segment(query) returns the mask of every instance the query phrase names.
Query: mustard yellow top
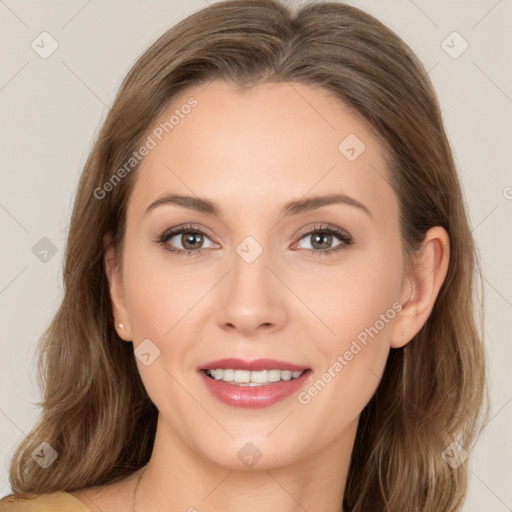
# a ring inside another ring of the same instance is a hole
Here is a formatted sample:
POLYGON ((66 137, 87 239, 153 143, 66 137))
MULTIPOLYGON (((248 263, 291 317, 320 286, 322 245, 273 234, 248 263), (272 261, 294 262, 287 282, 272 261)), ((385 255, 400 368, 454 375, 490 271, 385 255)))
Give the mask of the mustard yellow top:
POLYGON ((0 500, 0 512, 92 512, 82 502, 72 495, 66 492, 57 492, 53 493, 43 494, 33 498, 23 499, 17 499, 8 496, 0 500))

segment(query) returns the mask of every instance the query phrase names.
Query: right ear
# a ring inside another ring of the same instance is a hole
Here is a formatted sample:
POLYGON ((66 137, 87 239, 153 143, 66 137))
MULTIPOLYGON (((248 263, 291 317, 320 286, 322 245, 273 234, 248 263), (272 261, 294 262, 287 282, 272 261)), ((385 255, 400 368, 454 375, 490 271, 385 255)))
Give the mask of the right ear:
POLYGON ((117 332, 121 339, 132 342, 130 323, 124 295, 122 274, 114 245, 112 243, 111 233, 107 233, 104 237, 104 266, 109 286, 109 292, 112 306, 114 325, 117 332), (119 324, 122 324, 122 328, 119 324))

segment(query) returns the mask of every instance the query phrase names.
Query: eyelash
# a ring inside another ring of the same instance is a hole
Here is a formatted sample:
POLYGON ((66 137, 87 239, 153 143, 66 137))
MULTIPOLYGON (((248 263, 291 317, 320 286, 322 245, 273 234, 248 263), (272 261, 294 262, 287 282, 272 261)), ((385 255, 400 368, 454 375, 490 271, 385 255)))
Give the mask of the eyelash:
MULTIPOLYGON (((331 255, 345 249, 353 243, 353 238, 345 231, 335 227, 326 225, 315 225, 312 230, 306 232, 301 234, 299 240, 305 237, 320 233, 326 233, 330 235, 335 235, 342 242, 333 248, 325 250, 311 249, 304 249, 317 256, 331 255)), ((206 232, 192 225, 186 225, 178 228, 174 228, 161 234, 155 242, 161 246, 167 251, 175 254, 193 256, 203 253, 206 249, 186 250, 171 248, 165 243, 178 234, 190 233, 197 234, 197 233, 207 237, 210 237, 206 232)))

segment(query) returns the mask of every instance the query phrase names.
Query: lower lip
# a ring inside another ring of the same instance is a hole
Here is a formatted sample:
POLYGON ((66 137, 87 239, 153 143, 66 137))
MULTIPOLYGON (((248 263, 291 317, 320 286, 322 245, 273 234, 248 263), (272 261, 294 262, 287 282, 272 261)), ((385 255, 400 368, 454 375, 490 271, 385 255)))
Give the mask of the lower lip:
POLYGON ((306 369, 299 378, 257 386, 243 386, 231 384, 221 380, 216 380, 208 376, 204 371, 200 371, 201 377, 209 390, 217 399, 226 404, 234 407, 255 408, 260 408, 269 406, 286 398, 301 388, 312 372, 306 369))

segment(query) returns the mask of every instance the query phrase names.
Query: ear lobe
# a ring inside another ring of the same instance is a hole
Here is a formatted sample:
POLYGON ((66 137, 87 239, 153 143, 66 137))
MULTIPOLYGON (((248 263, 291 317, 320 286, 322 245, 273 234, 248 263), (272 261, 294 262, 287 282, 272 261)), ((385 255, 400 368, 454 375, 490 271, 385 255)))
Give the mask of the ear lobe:
POLYGON ((440 289, 445 279, 448 270, 450 253, 449 248, 449 236, 444 228, 437 226, 427 230, 423 244, 414 258, 410 274, 404 283, 402 309, 396 317, 392 327, 391 348, 400 348, 407 344, 418 333, 429 317, 440 289))
POLYGON ((112 243, 111 233, 107 233, 104 238, 104 245, 105 249, 104 256, 104 266, 109 286, 109 291, 114 318, 114 326, 119 336, 126 341, 132 341, 131 336, 131 331, 125 302, 121 270, 115 248, 112 243), (123 327, 118 324, 122 323, 123 327))

